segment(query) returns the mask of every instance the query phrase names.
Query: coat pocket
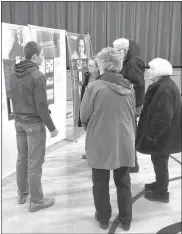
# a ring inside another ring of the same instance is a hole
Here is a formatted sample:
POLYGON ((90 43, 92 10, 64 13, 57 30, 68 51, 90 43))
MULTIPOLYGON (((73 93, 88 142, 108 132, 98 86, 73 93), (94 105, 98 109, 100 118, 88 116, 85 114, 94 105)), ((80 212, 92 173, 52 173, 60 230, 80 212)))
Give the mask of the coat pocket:
POLYGON ((157 145, 152 141, 150 140, 146 137, 144 137, 142 141, 140 143, 140 147, 141 149, 149 152, 149 153, 153 151, 157 151, 156 150, 157 145))

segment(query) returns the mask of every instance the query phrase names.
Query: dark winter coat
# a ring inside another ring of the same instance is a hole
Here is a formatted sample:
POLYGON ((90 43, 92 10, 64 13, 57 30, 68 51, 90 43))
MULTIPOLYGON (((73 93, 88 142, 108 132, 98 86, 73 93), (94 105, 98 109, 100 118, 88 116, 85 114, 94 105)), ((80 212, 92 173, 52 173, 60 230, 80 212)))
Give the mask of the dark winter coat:
POLYGON ((159 153, 164 154, 168 154, 181 152, 181 106, 180 95, 179 90, 174 81, 168 76, 163 76, 160 80, 153 84, 149 86, 145 96, 144 105, 141 113, 137 130, 136 145, 136 149, 140 152, 146 154, 159 153))
POLYGON ((49 111, 47 102, 46 83, 44 73, 40 72, 38 66, 34 63, 30 61, 25 60, 15 65, 14 72, 11 77, 10 81, 12 100, 14 119, 19 122, 26 123, 34 123, 43 122, 49 130, 51 132, 55 130, 55 127, 50 115, 50 111, 49 111))
POLYGON ((136 97, 136 107, 138 107, 142 105, 144 100, 145 90, 145 83, 144 78, 145 66, 143 62, 139 56, 140 56, 140 50, 139 45, 134 42, 135 41, 130 40, 129 43, 129 50, 123 63, 123 68, 121 72, 121 73, 124 78, 129 80, 134 86, 135 93, 136 97))

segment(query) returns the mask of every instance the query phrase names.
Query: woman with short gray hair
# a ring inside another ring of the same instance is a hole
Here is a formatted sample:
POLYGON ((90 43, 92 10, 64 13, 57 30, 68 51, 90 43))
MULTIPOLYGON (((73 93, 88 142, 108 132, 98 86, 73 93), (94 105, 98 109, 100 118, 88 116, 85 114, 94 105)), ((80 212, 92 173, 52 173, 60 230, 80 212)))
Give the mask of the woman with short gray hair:
POLYGON ((102 69, 104 74, 104 72, 114 72, 119 73, 121 71, 122 67, 122 62, 123 62, 120 54, 115 49, 109 48, 103 48, 102 51, 97 54, 97 63, 100 64, 101 71, 102 69))
POLYGON ((129 167, 133 167, 135 164, 135 130, 136 126, 135 121, 135 113, 136 109, 134 88, 131 83, 123 78, 121 74, 117 73, 122 69, 122 63, 120 54, 114 49, 109 47, 103 49, 97 56, 97 60, 100 72, 100 77, 88 86, 81 103, 80 112, 81 121, 86 131, 86 141, 85 146, 88 164, 92 169, 93 191, 94 202, 96 210, 95 216, 96 220, 100 223, 100 227, 104 229, 108 227, 111 216, 111 210, 109 190, 109 186, 110 170, 113 170, 114 179, 117 191, 119 214, 119 219, 124 230, 129 230, 132 219, 132 200, 129 167))

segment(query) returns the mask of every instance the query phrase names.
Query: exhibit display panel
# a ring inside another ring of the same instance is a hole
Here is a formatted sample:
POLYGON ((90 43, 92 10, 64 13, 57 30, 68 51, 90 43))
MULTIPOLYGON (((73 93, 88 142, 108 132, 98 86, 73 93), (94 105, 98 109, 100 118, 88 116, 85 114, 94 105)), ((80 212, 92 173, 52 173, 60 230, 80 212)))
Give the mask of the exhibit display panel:
POLYGON ((35 41, 39 43, 43 46, 43 51, 44 57, 43 62, 39 69, 44 73, 46 78, 47 96, 49 108, 51 112, 51 116, 55 125, 59 132, 59 133, 55 138, 51 138, 48 129, 47 130, 46 146, 49 146, 65 138, 66 136, 66 57, 65 30, 61 30, 45 28, 30 25, 26 26, 2 23, 2 68, 1 72, 2 98, 2 175, 3 177, 15 170, 16 166, 17 153, 16 140, 16 135, 13 117, 13 111, 11 99, 10 78, 11 75, 14 70, 14 65, 25 59, 24 58, 23 50, 25 45, 28 41, 35 41))
POLYGON ((81 100, 81 91, 84 79, 84 73, 88 71, 88 62, 89 60, 92 55, 91 43, 89 34, 86 35, 82 34, 78 34, 67 32, 67 38, 69 54, 70 62, 71 73, 72 87, 73 107, 73 126, 75 131, 78 126, 79 116, 79 112, 81 100))

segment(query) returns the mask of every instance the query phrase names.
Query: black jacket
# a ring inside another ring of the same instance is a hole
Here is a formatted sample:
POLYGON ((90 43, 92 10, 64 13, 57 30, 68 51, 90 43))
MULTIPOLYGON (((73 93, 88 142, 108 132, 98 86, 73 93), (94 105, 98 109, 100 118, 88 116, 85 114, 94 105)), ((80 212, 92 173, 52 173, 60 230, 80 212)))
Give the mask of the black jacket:
POLYGON ((91 73, 87 72, 85 73, 84 74, 84 78, 82 87, 81 92, 81 100, 82 100, 85 90, 85 89, 87 86, 89 82, 90 74, 91 73))
MULTIPOLYGON (((82 87, 81 92, 81 101, 82 101, 84 93, 85 93, 85 90, 89 83, 90 75, 90 73, 89 72, 85 72, 84 74, 84 78, 82 87)), ((80 112, 79 115, 78 127, 82 127, 82 124, 80 120, 80 112)))
MULTIPOLYGON (((84 78, 82 87, 81 92, 81 102, 85 91, 85 89, 87 86, 89 82, 90 74, 91 73, 88 72, 84 73, 84 78)), ((80 118, 80 111, 79 114, 78 127, 82 127, 82 124, 80 118)))
POLYGON ((12 98, 13 112, 15 121, 26 123, 33 123, 42 122, 46 125, 50 132, 55 130, 55 127, 52 121, 48 107, 47 100, 46 85, 45 76, 39 70, 38 66, 34 63, 30 61, 25 60, 15 65, 15 71, 12 75, 10 79, 11 92, 12 98))
POLYGON ((121 72, 121 73, 124 78, 129 80, 134 86, 135 93, 136 99, 136 105, 137 107, 142 105, 144 100, 145 90, 145 83, 144 78, 145 66, 143 62, 139 56, 140 56, 140 50, 139 45, 134 42, 135 41, 130 40, 129 43, 129 50, 123 63, 123 68, 121 72))
POLYGON ((149 86, 145 96, 144 105, 141 113, 137 130, 136 144, 136 148, 139 152, 147 154, 157 153, 168 154, 181 152, 181 106, 180 95, 179 90, 175 83, 169 76, 163 77, 157 82, 149 86))

